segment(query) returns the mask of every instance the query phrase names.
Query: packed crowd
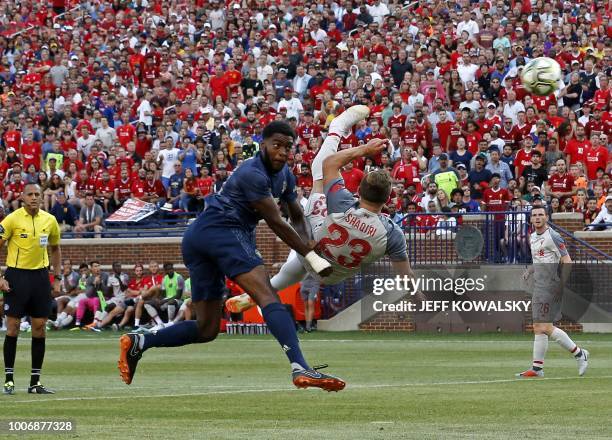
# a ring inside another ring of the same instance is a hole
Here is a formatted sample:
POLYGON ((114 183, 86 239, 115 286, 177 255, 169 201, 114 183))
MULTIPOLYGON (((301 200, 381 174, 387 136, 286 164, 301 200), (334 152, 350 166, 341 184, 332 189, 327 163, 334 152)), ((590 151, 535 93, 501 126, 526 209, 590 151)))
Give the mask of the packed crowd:
MULTIPOLYGON (((140 262, 134 265, 132 277, 122 270, 122 265, 118 262, 113 263, 110 272, 103 271, 100 262, 94 261, 75 266, 68 258, 62 262, 62 276, 59 294, 53 298, 53 318, 48 321, 47 328, 56 330, 68 328, 96 331, 106 328, 121 329, 128 327, 138 330, 164 327, 192 317, 190 281, 175 271, 172 263, 164 263, 162 269, 156 261, 150 261, 146 269, 140 262), (148 325, 142 327, 141 322, 148 325)), ((23 327, 27 330, 28 320, 23 319, 23 327)), ((228 294, 236 293, 228 288, 228 294)), ((236 288, 230 283, 229 288, 236 288)))
MULTIPOLYGON (((131 197, 151 202, 166 210, 198 211, 206 195, 218 191, 234 169, 257 152, 264 125, 276 119, 289 120, 299 135, 287 162, 294 172, 302 200, 307 199, 312 183, 310 165, 333 117, 355 103, 370 105, 372 116, 341 141, 341 148, 351 148, 378 136, 392 139, 388 152, 350 164, 343 173, 348 188, 356 191, 361 178, 373 168, 387 168, 395 180, 387 212, 401 222, 412 222, 405 214, 424 212, 456 213, 480 210, 521 210, 542 202, 553 212, 580 212, 586 223, 612 223, 610 76, 611 29, 607 24, 610 2, 588 0, 581 2, 416 2, 348 1, 290 2, 285 0, 87 1, 78 6, 69 0, 54 0, 48 4, 30 1, 0 2, 0 168, 3 212, 17 209, 24 182, 39 182, 44 194, 44 208, 55 214, 64 231, 101 233, 105 217, 131 197), (529 95, 519 79, 522 67, 539 55, 556 59, 563 69, 562 83, 554 96, 529 95)), ((431 222, 431 216, 420 216, 415 221, 431 222)))

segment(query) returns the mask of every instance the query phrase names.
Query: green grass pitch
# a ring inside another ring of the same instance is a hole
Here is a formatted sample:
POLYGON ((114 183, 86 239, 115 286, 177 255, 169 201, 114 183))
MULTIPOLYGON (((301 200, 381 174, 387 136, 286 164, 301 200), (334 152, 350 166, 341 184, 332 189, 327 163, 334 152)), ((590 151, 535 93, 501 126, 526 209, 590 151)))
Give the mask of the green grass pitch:
POLYGON ((8 436, 0 431, 0 438, 165 439, 462 439, 560 439, 569 438, 608 439, 612 437, 612 335, 575 334, 576 342, 590 349, 592 360, 586 377, 577 377, 576 362, 552 341, 549 346, 544 379, 528 380, 514 379, 514 374, 530 366, 532 336, 496 334, 478 335, 432 335, 333 333, 308 334, 301 337, 303 349, 311 364, 330 363, 329 371, 347 380, 347 388, 340 393, 295 389, 291 383, 286 358, 274 340, 266 336, 221 336, 214 343, 173 349, 153 349, 145 353, 131 387, 120 381, 117 368, 118 334, 109 332, 98 334, 58 332, 49 335, 42 383, 58 392, 51 396, 28 395, 25 391, 28 381, 30 354, 28 336, 20 338, 16 371, 17 395, 0 397, 0 420, 27 419, 71 419, 77 422, 77 432, 68 435, 8 436))

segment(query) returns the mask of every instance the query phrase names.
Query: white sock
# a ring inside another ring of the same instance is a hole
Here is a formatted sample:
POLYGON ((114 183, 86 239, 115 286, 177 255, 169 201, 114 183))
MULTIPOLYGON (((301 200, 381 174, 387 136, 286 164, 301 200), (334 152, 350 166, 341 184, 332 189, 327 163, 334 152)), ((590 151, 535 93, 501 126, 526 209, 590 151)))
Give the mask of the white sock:
POLYGON ((94 323, 96 327, 99 325, 105 315, 103 314, 107 312, 96 311, 94 315, 94 323))
POLYGON ((544 361, 548 346, 548 335, 544 334, 537 334, 534 336, 533 355, 533 367, 541 369, 544 367, 544 361))
POLYGON ((581 355, 581 351, 571 338, 567 334, 567 333, 560 329, 555 327, 551 334, 552 339, 556 341, 560 346, 567 350, 574 355, 581 355))
POLYGON ((293 362, 290 364, 292 371, 293 372, 305 370, 305 368, 301 365, 299 363, 293 362))
POLYGON ((73 320, 74 319, 72 315, 68 315, 59 323, 59 327, 63 328, 68 326, 73 320))
POLYGON ((306 271, 298 257, 298 255, 295 251, 291 251, 286 261, 283 265, 280 270, 270 281, 273 288, 277 290, 282 290, 294 284, 299 282, 304 278, 306 271))
POLYGON ((55 320, 56 326, 60 324, 62 321, 67 315, 65 312, 61 312, 57 317, 56 322, 55 320))
POLYGON ((328 135, 325 139, 322 145, 313 161, 311 166, 313 181, 322 180, 323 178, 323 161, 328 157, 336 153, 340 142, 340 138, 336 135, 328 135))
POLYGON ((140 325, 140 319, 136 319, 135 317, 134 325, 135 327, 139 327, 140 325))
POLYGON ((153 306, 149 304, 145 304, 144 307, 152 319, 159 325, 163 324, 163 322, 160 318, 157 312, 153 306))
POLYGON ((167 311, 168 315, 168 321, 171 322, 174 318, 176 314, 176 306, 174 305, 168 305, 167 311))

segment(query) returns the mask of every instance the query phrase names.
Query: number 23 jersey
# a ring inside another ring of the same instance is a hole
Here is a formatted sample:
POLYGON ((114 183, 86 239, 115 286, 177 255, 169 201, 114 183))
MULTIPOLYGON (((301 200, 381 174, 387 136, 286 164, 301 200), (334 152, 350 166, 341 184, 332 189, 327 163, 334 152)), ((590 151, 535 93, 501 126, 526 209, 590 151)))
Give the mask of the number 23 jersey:
POLYGON ((313 232, 319 253, 332 264, 333 272, 330 276, 322 279, 325 284, 336 284, 348 278, 359 271, 361 265, 373 262, 387 254, 392 261, 403 261, 407 259, 405 238, 401 229, 389 218, 381 214, 375 213, 360 207, 358 201, 344 186, 344 181, 339 177, 327 185, 325 190, 327 202, 327 216, 323 224, 313 232))

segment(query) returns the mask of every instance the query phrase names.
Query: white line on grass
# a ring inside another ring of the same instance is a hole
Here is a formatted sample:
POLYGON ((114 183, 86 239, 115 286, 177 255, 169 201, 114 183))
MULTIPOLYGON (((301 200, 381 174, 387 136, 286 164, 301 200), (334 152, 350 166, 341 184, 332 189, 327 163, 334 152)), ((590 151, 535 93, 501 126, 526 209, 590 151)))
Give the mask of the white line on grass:
MULTIPOLYGON (((525 343, 527 340, 508 340, 504 339, 494 340, 481 340, 477 339, 467 340, 457 340, 450 338, 442 340, 436 339, 430 339, 412 340, 410 336, 405 339, 300 339, 300 343, 325 342, 330 342, 349 343, 353 342, 378 343, 392 342, 428 344, 437 343, 492 343, 496 344, 511 343, 525 343)), ((99 343, 118 342, 118 338, 110 338, 98 339, 94 337, 90 338, 66 338, 62 337, 56 338, 52 337, 47 339, 47 343, 52 343, 53 341, 68 342, 92 342, 99 343)), ((220 342, 246 342, 250 344, 255 342, 264 343, 269 343, 274 340, 270 338, 262 339, 240 338, 230 338, 223 336, 217 340, 220 342)), ((577 338, 582 344, 589 343, 607 345, 612 343, 612 336, 610 341, 602 340, 584 340, 577 338)))
MULTIPOLYGON (((256 389, 248 388, 240 390, 228 390, 191 393, 163 394, 157 394, 135 395, 125 394, 118 396, 97 396, 75 397, 61 397, 40 399, 20 400, 16 400, 11 403, 39 403, 63 401, 86 401, 127 399, 152 398, 172 398, 217 395, 226 395, 277 392, 297 392, 300 390, 287 388, 266 388, 256 389)), ((612 375, 606 376, 576 377, 578 376, 551 378, 539 378, 531 381, 523 378, 505 379, 499 379, 476 381, 455 381, 433 382, 429 383, 425 382, 408 383, 400 384, 381 384, 359 385, 349 386, 348 390, 359 389, 394 388, 435 386, 468 385, 493 384, 519 382, 531 382, 577 380, 602 379, 611 379, 612 375)))

